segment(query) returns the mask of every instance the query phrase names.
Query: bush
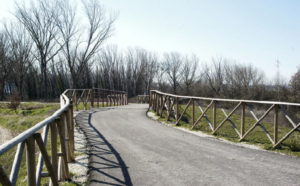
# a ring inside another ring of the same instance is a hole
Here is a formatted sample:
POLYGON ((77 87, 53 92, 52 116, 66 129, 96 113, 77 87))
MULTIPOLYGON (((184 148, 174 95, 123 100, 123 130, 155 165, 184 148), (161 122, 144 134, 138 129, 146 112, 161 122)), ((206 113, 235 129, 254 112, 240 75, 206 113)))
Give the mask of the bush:
POLYGON ((9 103, 7 105, 8 108, 14 110, 16 113, 17 111, 17 110, 20 105, 21 101, 19 93, 15 91, 15 92, 12 93, 9 97, 9 103))

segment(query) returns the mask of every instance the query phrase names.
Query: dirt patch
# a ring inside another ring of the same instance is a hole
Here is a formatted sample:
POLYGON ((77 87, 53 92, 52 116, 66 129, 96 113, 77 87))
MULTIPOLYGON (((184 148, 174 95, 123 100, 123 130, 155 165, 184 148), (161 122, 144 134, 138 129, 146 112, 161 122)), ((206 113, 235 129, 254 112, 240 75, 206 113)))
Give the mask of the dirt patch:
POLYGON ((7 129, 3 128, 0 127, 0 145, 1 145, 7 141, 13 138, 13 136, 11 132, 7 129))

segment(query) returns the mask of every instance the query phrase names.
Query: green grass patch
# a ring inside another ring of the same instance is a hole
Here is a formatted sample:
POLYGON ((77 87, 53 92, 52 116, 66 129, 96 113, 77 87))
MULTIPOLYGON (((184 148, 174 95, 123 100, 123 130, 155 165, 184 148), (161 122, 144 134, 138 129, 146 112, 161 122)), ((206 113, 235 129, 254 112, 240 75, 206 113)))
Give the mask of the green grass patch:
MULTIPOLYGON (((272 144, 266 135, 263 131, 260 126, 257 126, 243 141, 250 144, 254 144, 259 146, 265 149, 283 153, 286 154, 300 157, 300 132, 296 131, 283 142, 278 148, 274 149, 272 144)), ((212 130, 208 124, 213 122, 213 111, 211 108, 206 112, 207 118, 202 118, 198 124, 192 129, 192 123, 193 125, 192 116, 192 105, 186 111, 182 118, 179 122, 176 127, 182 127, 190 130, 197 131, 201 131, 208 134, 212 134, 212 130)), ((214 136, 218 138, 222 138, 234 142, 239 142, 239 135, 237 134, 229 121, 226 121, 221 127, 214 135, 214 136)), ((241 121, 241 117, 239 113, 234 113, 230 118, 236 125, 236 130, 241 131, 240 125, 241 121)), ((279 123, 278 132, 278 140, 283 136, 292 129, 288 127, 279 123)), ((216 111, 216 127, 226 118, 224 114, 219 107, 216 111)), ((272 123, 263 120, 261 123, 270 134, 273 139, 273 134, 274 128, 272 123)), ((168 112, 164 111, 161 117, 157 115, 159 118, 158 120, 169 123, 176 123, 175 117, 170 117, 169 121, 167 121, 167 113, 168 112)), ((253 117, 245 117, 245 132, 257 121, 253 117)), ((198 107, 199 106, 195 106, 195 121, 199 118, 202 112, 198 107)), ((179 112, 182 113, 186 105, 179 105, 179 112)), ((230 109, 225 112, 229 115, 230 109)))
MULTIPOLYGON (((31 102, 21 103, 21 104, 16 111, 11 109, 7 108, 7 103, 0 103, 0 127, 2 127, 10 130, 14 136, 30 128, 39 122, 43 120, 51 115, 61 107, 58 103, 51 103, 31 102)), ((16 150, 16 146, 7 152, 0 156, 0 164, 6 172, 8 176, 10 173, 16 150)), ((21 186, 27 184, 27 178, 26 159, 25 155, 26 153, 26 149, 24 149, 23 156, 20 169, 18 178, 17 185, 21 186)), ((51 144, 50 137, 51 132, 49 130, 48 138, 48 142, 46 147, 49 155, 51 155, 51 150, 50 148, 51 144)), ((48 185, 49 181, 49 178, 41 178, 41 185, 48 185)), ((37 144, 35 148, 36 158, 36 165, 37 163, 38 156, 39 150, 37 144)), ((76 185, 75 183, 64 182, 60 185, 76 185)), ((57 146, 59 152, 60 144, 59 137, 57 146)), ((43 171, 46 171, 45 165, 43 171)))
MULTIPOLYGON (((8 129, 14 136, 30 128, 39 122, 43 120, 55 112, 59 107, 59 103, 51 103, 29 102, 21 103, 17 110, 14 110, 7 108, 7 103, 0 103, 0 127, 8 129)), ((7 171, 7 175, 10 172, 16 151, 16 146, 10 150, 2 155, 0 157, 1 166, 7 171)), ((25 154, 26 150, 24 150, 21 165, 19 172, 19 177, 16 185, 26 185, 27 181, 26 176, 27 175, 25 154)), ((41 185, 44 185, 46 182, 42 179, 41 185)), ((49 143, 47 145, 48 152, 50 152, 49 143)), ((38 153, 37 146, 36 147, 36 152, 33 153, 38 153)))
POLYGON ((7 103, 0 103, 0 127, 2 127, 8 129, 15 135, 20 133, 31 127, 37 123, 43 120, 52 114, 58 109, 59 109, 59 104, 57 103, 46 103, 32 102, 28 102, 26 103, 21 103, 21 104, 17 110, 15 111, 6 107, 7 103))

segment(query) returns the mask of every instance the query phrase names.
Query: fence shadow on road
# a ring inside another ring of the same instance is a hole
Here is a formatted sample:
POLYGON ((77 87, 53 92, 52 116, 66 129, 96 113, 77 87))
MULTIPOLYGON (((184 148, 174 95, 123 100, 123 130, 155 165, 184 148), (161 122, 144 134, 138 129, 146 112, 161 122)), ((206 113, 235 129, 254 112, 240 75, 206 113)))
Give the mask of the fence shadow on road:
POLYGON ((132 184, 130 176, 128 170, 128 168, 120 155, 117 151, 108 141, 93 125, 91 121, 92 114, 97 111, 84 111, 79 113, 76 117, 76 122, 80 127, 85 134, 88 139, 88 144, 87 144, 89 159, 89 171, 88 173, 89 177, 88 179, 89 185, 122 185, 131 186, 132 184))

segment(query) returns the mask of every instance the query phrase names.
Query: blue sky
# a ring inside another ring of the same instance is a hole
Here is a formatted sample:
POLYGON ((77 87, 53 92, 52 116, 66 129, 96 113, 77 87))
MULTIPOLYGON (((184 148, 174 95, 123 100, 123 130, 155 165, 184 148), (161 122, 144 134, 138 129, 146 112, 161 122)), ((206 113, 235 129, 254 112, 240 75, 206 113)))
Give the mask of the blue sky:
POLYGON ((108 43, 114 43, 123 48, 130 46, 139 46, 160 53, 172 51, 177 51, 186 54, 194 53, 198 55, 202 62, 210 62, 212 57, 222 57, 231 59, 241 63, 250 63, 264 71, 268 78, 273 78, 276 74, 276 59, 280 60, 280 73, 285 79, 289 79, 292 74, 296 72, 297 68, 300 64, 300 1, 258 0, 208 0, 204 1, 198 0, 129 0, 125 1, 117 0, 103 0, 102 2, 108 11, 118 12, 119 16, 115 26, 115 33, 108 43))
MULTIPOLYGON (((116 44, 122 49, 138 46, 161 54, 165 52, 176 51, 186 54, 194 53, 199 56, 201 62, 210 62, 212 57, 221 57, 230 59, 242 63, 252 64, 265 72, 266 76, 271 79, 276 75, 276 59, 280 60, 280 73, 287 81, 300 65, 300 1, 283 0, 191 0, 100 0, 109 12, 114 12, 119 14, 118 18, 115 24, 115 31, 113 37, 106 43, 116 44)), ((0 0, 0 21, 9 16, 9 11, 13 11, 13 1, 0 0)), ((25 0, 25 2, 30 2, 30 0, 25 0)))

